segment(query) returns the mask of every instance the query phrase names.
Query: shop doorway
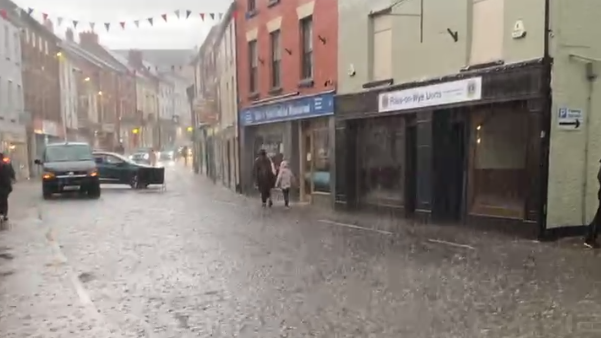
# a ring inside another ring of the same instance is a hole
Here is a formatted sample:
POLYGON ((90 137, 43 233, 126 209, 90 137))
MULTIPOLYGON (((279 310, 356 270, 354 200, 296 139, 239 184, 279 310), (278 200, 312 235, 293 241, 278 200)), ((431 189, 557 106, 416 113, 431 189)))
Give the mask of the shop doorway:
POLYGON ((432 214, 434 221, 449 222, 460 222, 463 218, 464 199, 465 193, 467 134, 467 122, 466 115, 456 111, 439 111, 433 113, 433 157, 434 181, 432 214))
POLYGON ((301 184, 301 197, 302 201, 307 202, 311 202, 311 198, 313 189, 313 183, 311 177, 313 170, 313 155, 312 151, 313 147, 313 134, 309 128, 304 126, 302 133, 302 142, 301 175, 300 177, 302 181, 301 184))
POLYGON ((417 188, 417 128, 415 119, 408 121, 406 129, 405 152, 405 212, 407 216, 414 214, 416 208, 417 188))

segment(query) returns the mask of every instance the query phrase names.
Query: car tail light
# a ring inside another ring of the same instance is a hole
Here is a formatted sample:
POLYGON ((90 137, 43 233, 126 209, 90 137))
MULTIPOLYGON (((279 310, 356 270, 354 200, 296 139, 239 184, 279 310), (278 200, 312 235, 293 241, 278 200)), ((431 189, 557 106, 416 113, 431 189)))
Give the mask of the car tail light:
POLYGON ((55 177, 54 173, 46 172, 45 172, 42 177, 44 178, 42 179, 51 179, 55 177))

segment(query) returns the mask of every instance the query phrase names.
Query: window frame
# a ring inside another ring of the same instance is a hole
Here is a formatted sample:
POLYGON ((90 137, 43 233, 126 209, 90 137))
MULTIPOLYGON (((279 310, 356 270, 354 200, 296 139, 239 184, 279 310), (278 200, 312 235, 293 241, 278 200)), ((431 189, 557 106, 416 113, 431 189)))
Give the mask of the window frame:
POLYGON ((277 88, 281 88, 282 85, 281 80, 281 62, 282 57, 281 36, 281 31, 280 29, 270 32, 270 82, 271 88, 275 89, 277 88))
POLYGON ((258 57, 258 44, 257 40, 248 41, 248 56, 249 78, 249 92, 252 94, 257 93, 259 89, 258 72, 258 62, 259 64, 258 57))
POLYGON ((300 76, 301 80, 309 80, 313 79, 314 72, 313 35, 313 16, 308 16, 303 18, 299 21, 300 31, 300 76))
POLYGON ((256 4, 256 0, 247 0, 247 12, 252 12, 256 11, 257 7, 256 4))

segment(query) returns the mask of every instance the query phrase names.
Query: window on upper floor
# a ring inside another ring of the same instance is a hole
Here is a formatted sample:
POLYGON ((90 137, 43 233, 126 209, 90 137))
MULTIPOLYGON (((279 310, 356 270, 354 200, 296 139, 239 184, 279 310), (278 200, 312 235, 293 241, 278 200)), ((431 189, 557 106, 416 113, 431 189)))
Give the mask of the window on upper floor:
POLYGON ((43 40, 41 36, 39 36, 38 39, 38 47, 40 51, 43 51, 43 40))
POLYGON ((9 111, 11 111, 16 108, 15 107, 14 104, 15 102, 13 90, 13 82, 9 80, 7 84, 7 107, 9 111))
POLYGON ((21 85, 17 85, 16 100, 17 103, 16 106, 17 109, 20 113, 23 109, 23 100, 22 87, 21 85))
POLYGON ((19 63, 21 58, 20 52, 20 40, 19 36, 17 32, 15 32, 14 35, 14 50, 15 60, 18 64, 19 63))
POLYGON ((31 39, 32 47, 34 47, 35 49, 36 45, 36 37, 34 32, 31 32, 31 39))
POLYGON ((256 0, 247 0, 247 12, 252 12, 256 10, 256 0))
POLYGON ((301 79, 313 79, 313 70, 314 66, 313 61, 313 25, 312 16, 304 18, 300 21, 301 45, 301 79))
POLYGON ((277 30, 270 33, 270 40, 271 62, 271 88, 281 88, 281 31, 277 30))
POLYGON ((371 81, 378 81, 392 78, 392 34, 391 25, 392 21, 390 13, 383 13, 383 14, 371 16, 371 38, 370 73, 371 81))
POLYGON ((486 63, 503 59, 504 28, 504 0, 493 0, 481 1, 473 0, 472 31, 472 38, 470 58, 470 64, 479 64, 486 63))
POLYGON ((258 55, 257 40, 253 40, 248 42, 248 55, 249 77, 249 92, 254 93, 258 92, 258 55))
POLYGON ((10 30, 8 25, 5 25, 4 28, 4 47, 5 55, 7 59, 10 59, 10 30))

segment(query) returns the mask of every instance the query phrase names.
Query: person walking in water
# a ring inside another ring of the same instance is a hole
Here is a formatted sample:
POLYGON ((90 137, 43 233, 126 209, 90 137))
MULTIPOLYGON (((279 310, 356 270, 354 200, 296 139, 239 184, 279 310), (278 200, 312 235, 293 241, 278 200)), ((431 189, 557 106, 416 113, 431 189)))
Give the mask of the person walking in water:
POLYGON ((288 161, 282 161, 279 168, 279 172, 276 181, 275 186, 281 188, 284 200, 284 204, 286 208, 289 208, 289 201, 290 189, 292 185, 295 180, 295 177, 292 172, 288 166, 288 161))
POLYGON ((274 186, 275 182, 275 172, 272 161, 268 157, 265 150, 261 149, 258 156, 255 160, 253 171, 257 186, 261 195, 261 201, 264 208, 267 204, 270 208, 273 204, 271 197, 271 190, 274 186))

